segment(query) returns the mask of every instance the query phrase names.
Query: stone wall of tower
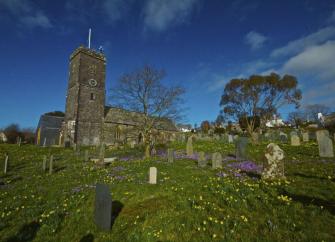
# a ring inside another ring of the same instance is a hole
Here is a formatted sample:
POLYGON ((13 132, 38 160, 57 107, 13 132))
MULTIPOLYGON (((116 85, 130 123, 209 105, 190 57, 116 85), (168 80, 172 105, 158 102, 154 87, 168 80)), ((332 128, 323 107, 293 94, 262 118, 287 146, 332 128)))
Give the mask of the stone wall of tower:
POLYGON ((100 143, 103 122, 105 102, 105 70, 106 60, 103 54, 94 51, 83 47, 80 47, 74 51, 70 58, 70 68, 68 88, 66 103, 65 119, 63 127, 64 133, 64 142, 75 143, 81 145, 96 145, 100 143))

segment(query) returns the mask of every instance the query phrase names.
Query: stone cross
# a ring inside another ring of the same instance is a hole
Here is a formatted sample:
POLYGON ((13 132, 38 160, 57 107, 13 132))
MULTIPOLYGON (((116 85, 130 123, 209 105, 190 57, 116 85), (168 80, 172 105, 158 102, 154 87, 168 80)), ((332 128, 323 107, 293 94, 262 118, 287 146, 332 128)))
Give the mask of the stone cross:
POLYGON ((300 139, 298 135, 294 134, 292 134, 291 137, 291 146, 300 146, 300 139))
POLYGON ((317 138, 319 150, 319 156, 322 157, 330 158, 334 157, 333 144, 332 140, 331 139, 327 134, 326 132, 321 131, 317 131, 317 135, 318 139, 317 138), (318 133, 319 132, 321 133, 318 133))
POLYGON ((7 154, 5 157, 4 173, 5 174, 6 174, 8 169, 8 162, 9 158, 7 154))
POLYGON ((174 161, 174 150, 172 148, 168 148, 167 153, 168 161, 169 163, 173 163, 174 161))
POLYGON ((236 140, 235 145, 236 159, 240 160, 247 159, 247 152, 248 138, 246 137, 241 137, 236 140))
POLYGON ((303 134, 302 132, 303 142, 309 142, 309 133, 307 132, 303 132, 303 134))
POLYGON ((205 158, 205 153, 202 151, 201 150, 198 154, 198 166, 201 167, 206 167, 207 163, 206 156, 205 158))
POLYGON ((218 152, 216 152, 212 154, 212 167, 213 169, 222 168, 222 157, 220 153, 218 152))
POLYGON ((111 230, 112 214, 112 198, 110 193, 109 188, 106 184, 98 184, 96 185, 95 204, 94 215, 95 223, 99 229, 107 230, 111 230))
POLYGON ((43 157, 43 160, 42 167, 44 173, 46 171, 47 163, 47 157, 45 154, 43 157))
POLYGON ((150 167, 149 172, 149 184, 157 184, 157 168, 155 167, 150 167))
POLYGON ((271 144, 267 145, 265 156, 267 160, 262 173, 262 178, 265 179, 270 179, 285 178, 284 173, 284 160, 283 162, 284 157, 284 153, 282 149, 277 145, 273 143, 269 143, 271 144))
POLYGON ((89 151, 87 150, 85 150, 84 157, 84 162, 88 162, 89 160, 89 151))
POLYGON ((49 165, 49 174, 52 174, 53 172, 53 155, 50 156, 49 165))
POLYGON ((191 136, 189 136, 187 140, 186 148, 186 152, 187 156, 193 156, 193 137, 191 136))

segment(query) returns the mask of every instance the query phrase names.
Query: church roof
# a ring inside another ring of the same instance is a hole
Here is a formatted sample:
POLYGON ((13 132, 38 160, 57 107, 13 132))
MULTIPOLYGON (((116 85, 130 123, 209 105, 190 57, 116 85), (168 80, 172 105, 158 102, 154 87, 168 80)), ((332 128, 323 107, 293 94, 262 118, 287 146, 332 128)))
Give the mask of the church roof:
MULTIPOLYGON (((123 124, 126 125, 137 126, 141 124, 141 120, 143 119, 143 114, 142 114, 138 112, 131 111, 120 108, 108 106, 106 107, 105 108, 105 118, 104 122, 107 123, 123 124)), ((159 130, 174 131, 178 131, 176 127, 170 119, 164 118, 160 118, 160 119, 157 123, 155 128, 159 130)))

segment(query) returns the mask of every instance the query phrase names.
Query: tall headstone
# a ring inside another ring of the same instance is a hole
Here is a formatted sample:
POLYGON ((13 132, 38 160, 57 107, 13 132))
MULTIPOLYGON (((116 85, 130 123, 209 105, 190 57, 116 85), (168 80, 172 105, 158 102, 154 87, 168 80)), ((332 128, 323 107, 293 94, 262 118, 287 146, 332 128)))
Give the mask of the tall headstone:
POLYGON ((167 153, 168 162, 171 163, 175 162, 174 161, 174 150, 172 148, 168 148, 167 153))
POLYGON ((300 146, 300 139, 298 135, 294 134, 292 135, 291 136, 291 146, 300 146))
POLYGON ((303 132, 303 134, 302 132, 303 142, 309 142, 309 133, 307 132, 303 132))
POLYGON ((4 171, 4 174, 6 174, 8 169, 8 162, 9 158, 7 154, 5 157, 4 171))
POLYGON ((155 167, 150 167, 149 172, 149 184, 157 184, 157 168, 155 167))
POLYGON ((49 174, 52 174, 53 172, 53 155, 50 156, 49 165, 49 174))
POLYGON ((45 172, 47 168, 47 157, 45 154, 43 157, 43 161, 42 166, 43 172, 45 172))
POLYGON ((235 145, 236 159, 241 160, 247 159, 247 153, 248 137, 240 137, 236 140, 235 145))
POLYGON ((332 140, 326 132, 322 132, 322 130, 319 134, 317 130, 317 137, 319 152, 319 156, 321 157, 330 158, 334 157, 333 144, 332 140))
POLYGON ((218 152, 216 152, 212 154, 212 167, 213 169, 222 168, 222 155, 218 152))
POLYGON ((284 173, 284 160, 283 162, 284 157, 284 153, 282 149, 277 145, 273 143, 271 143, 267 146, 265 154, 267 161, 264 165, 262 176, 263 179, 278 179, 285 178, 284 173))
POLYGON ((95 204, 94 217, 97 227, 103 230, 110 230, 111 228, 112 216, 112 198, 110 193, 109 188, 106 184, 98 184, 96 185, 95 204))
POLYGON ((201 167, 206 167, 207 163, 206 156, 205 158, 205 153, 202 151, 201 150, 198 154, 198 166, 201 167))
POLYGON ((187 140, 186 148, 186 152, 187 156, 193 156, 193 137, 191 136, 189 136, 187 140))

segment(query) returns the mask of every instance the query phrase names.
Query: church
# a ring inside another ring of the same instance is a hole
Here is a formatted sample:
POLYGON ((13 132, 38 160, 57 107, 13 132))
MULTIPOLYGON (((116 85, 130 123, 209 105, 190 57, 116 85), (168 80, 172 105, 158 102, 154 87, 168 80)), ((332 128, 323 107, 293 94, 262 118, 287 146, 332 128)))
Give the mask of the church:
MULTIPOLYGON (((58 117, 46 114, 42 115, 38 124, 36 135, 36 144, 45 146, 58 145, 62 146, 85 145, 99 145, 103 143, 107 145, 113 145, 131 143, 137 144, 143 142, 143 136, 138 128, 143 114, 105 105, 106 95, 105 81, 106 73, 106 58, 103 52, 80 46, 70 55, 69 76, 66 100, 65 113, 65 117, 58 117)), ((163 142, 167 140, 174 140, 178 132, 174 123, 168 119, 163 119, 154 126, 154 135, 156 142, 163 142)))

